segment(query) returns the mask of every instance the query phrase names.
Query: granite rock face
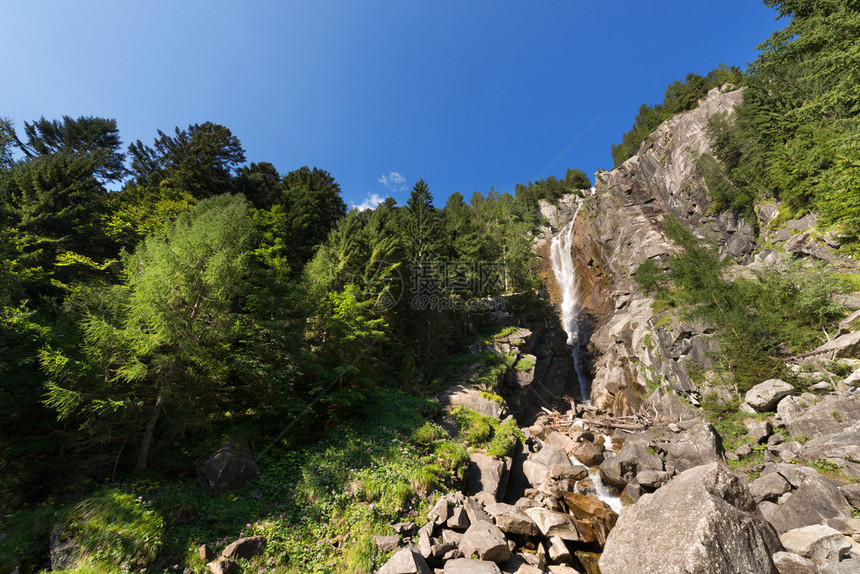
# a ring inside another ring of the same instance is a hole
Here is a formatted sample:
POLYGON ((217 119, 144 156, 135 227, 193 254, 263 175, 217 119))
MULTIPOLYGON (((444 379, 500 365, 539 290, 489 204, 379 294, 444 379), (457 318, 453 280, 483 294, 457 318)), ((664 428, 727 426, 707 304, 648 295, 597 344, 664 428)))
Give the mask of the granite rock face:
POLYGON ((653 494, 643 496, 638 503, 625 509, 620 515, 616 525, 609 535, 599 564, 602 574, 654 573, 666 574, 694 572, 753 572, 765 574, 778 574, 771 555, 783 549, 773 529, 759 514, 752 496, 744 483, 719 462, 688 469, 653 494))

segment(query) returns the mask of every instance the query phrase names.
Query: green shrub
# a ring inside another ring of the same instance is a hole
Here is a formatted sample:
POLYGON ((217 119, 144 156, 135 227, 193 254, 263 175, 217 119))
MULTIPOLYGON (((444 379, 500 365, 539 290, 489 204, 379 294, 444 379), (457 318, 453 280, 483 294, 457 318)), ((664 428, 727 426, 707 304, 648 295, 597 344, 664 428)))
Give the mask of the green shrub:
POLYGON ((448 437, 447 432, 439 426, 430 422, 426 422, 412 433, 411 440, 414 444, 424 447, 429 447, 434 441, 441 440, 448 437))
POLYGON ((96 493, 76 506, 65 526, 64 530, 81 544, 87 556, 95 563, 105 563, 113 566, 124 565, 130 569, 137 569, 150 565, 158 555, 163 543, 164 519, 142 497, 114 488, 106 488, 96 493))

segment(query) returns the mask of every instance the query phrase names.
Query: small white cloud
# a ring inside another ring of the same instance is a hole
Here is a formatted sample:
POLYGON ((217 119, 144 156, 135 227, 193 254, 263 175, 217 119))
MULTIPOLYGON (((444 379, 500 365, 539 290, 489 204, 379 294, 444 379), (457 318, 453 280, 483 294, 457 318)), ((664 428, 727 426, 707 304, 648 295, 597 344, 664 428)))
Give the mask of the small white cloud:
POLYGON ((391 192, 400 192, 404 191, 408 188, 405 177, 400 173, 392 171, 387 174, 384 174, 377 180, 381 183, 391 192))
POLYGON ((352 207, 361 211, 369 209, 374 209, 379 205, 384 202, 384 198, 378 194, 374 193, 368 196, 362 203, 357 205, 353 203, 352 207))

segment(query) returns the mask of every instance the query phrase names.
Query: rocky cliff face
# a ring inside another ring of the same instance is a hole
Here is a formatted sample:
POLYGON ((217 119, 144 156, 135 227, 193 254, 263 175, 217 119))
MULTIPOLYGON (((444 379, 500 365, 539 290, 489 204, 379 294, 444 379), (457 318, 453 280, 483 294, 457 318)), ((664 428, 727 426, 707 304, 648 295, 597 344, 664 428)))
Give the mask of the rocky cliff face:
MULTIPOLYGON (((632 274, 643 261, 670 255, 674 249, 666 238, 663 221, 667 214, 673 214, 697 234, 716 242, 722 255, 733 257, 740 265, 752 261, 755 242, 753 225, 733 213, 709 214, 707 191, 696 167, 696 155, 709 151, 706 129, 709 118, 718 113, 729 112, 742 101, 742 90, 724 92, 712 90, 696 109, 673 117, 663 123, 641 147, 638 154, 613 171, 598 173, 596 185, 577 219, 573 253, 579 275, 585 312, 594 328, 592 335, 593 373, 591 400, 600 409, 618 415, 631 414, 641 407, 646 388, 664 380, 677 393, 695 404, 702 393, 689 375, 685 366, 692 360, 708 366, 707 352, 712 348, 711 332, 707 326, 685 323, 669 315, 662 319, 651 309, 652 300, 639 290, 632 274)), ((544 206, 544 214, 553 227, 547 235, 563 226, 572 217, 574 200, 567 198, 556 206, 544 206)), ((666 408, 677 410, 678 405, 666 404, 666 408)), ((659 400, 663 393, 657 392, 654 400, 659 400)))

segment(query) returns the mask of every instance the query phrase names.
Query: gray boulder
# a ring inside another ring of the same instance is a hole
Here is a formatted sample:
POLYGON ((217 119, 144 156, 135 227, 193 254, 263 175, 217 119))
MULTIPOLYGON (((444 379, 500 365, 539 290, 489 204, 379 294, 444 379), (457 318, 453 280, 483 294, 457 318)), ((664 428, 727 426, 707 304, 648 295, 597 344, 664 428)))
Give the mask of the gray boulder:
POLYGON ((504 495, 507 477, 507 469, 504 462, 482 453, 471 453, 468 469, 468 494, 473 495, 481 495, 493 501, 500 500, 504 495))
POLYGON ((782 495, 791 490, 791 485, 778 473, 771 473, 762 476, 751 482, 749 488, 754 500, 758 503, 765 501, 774 502, 782 495))
POLYGON ((652 449, 649 453, 649 445, 645 440, 637 439, 628 439, 623 445, 621 450, 617 455, 605 459, 599 466, 600 475, 606 483, 621 489, 628 483, 640 472, 644 470, 663 470, 663 461, 652 449))
POLYGON ((440 405, 447 413, 458 407, 464 407, 486 416, 497 418, 501 418, 503 411, 503 405, 483 397, 479 389, 462 385, 456 385, 451 387, 437 396, 440 405))
POLYGON ((496 526, 505 533, 529 536, 534 536, 538 535, 539 531, 533 520, 523 511, 517 507, 509 504, 501 503, 495 503, 484 508, 487 514, 491 516, 496 526))
POLYGON ((778 402, 784 397, 794 393, 794 388, 788 383, 779 379, 769 379, 752 387, 745 395, 745 402, 758 412, 772 411, 776 407, 778 402))
POLYGON ((780 536, 780 540, 787 551, 791 552, 809 559, 818 564, 830 562, 837 562, 847 555, 852 547, 851 540, 840 532, 823 524, 817 524, 787 531, 780 536))
POLYGON ((400 537, 396 535, 392 535, 388 536, 374 536, 373 539, 375 544, 380 551, 385 552, 389 552, 395 550, 399 545, 400 541, 400 537))
POLYGON ((52 570, 64 570, 73 568, 81 554, 80 544, 75 539, 65 536, 60 530, 56 530, 50 534, 49 539, 50 561, 52 570))
POLYGON ((442 572, 445 574, 501 574, 499 567, 493 562, 474 560, 467 558, 460 558, 447 561, 442 572))
POLYGON ((265 539, 261 536, 254 536, 241 538, 228 545, 222 552, 222 556, 229 559, 235 558, 240 559, 248 559, 252 558, 261 552, 265 543, 265 539))
POLYGON ((852 559, 846 560, 836 563, 832 563, 824 564, 819 567, 819 574, 855 574, 860 571, 860 559, 854 558, 852 559))
POLYGON ((211 455, 195 465, 198 478, 203 487, 211 494, 217 494, 238 489, 259 474, 259 468, 253 459, 252 452, 246 442, 241 440, 231 440, 211 455))
POLYGON ((570 460, 564 450, 556 446, 547 444, 538 452, 530 455, 523 463, 523 472, 529 482, 534 488, 551 479, 551 468, 555 465, 565 464, 570 466, 570 460))
POLYGON ((680 472, 698 466, 714 462, 725 462, 724 452, 721 440, 711 423, 700 422, 686 432, 676 436, 669 446, 666 461, 667 465, 672 465, 680 472))
POLYGON ((819 571, 815 563, 808 559, 793 553, 781 551, 773 554, 773 562, 780 574, 818 574, 819 571))
POLYGON ((504 562, 510 557, 511 552, 506 539, 501 530, 489 522, 481 521, 470 526, 463 535, 459 547, 465 557, 470 558, 476 555, 479 560, 495 562, 504 562))
POLYGON ((525 509, 525 512, 534 522, 542 535, 546 538, 558 537, 564 540, 575 542, 582 540, 582 538, 575 522, 569 515, 559 512, 540 507, 525 509))
POLYGON ((239 571, 239 567, 238 563, 222 557, 210 562, 205 565, 211 574, 235 574, 239 571))
POLYGON ((433 572, 417 549, 413 547, 399 549, 378 572, 378 574, 433 574, 433 572))
MULTIPOLYGON (((856 531, 857 521, 850 517, 852 509, 836 485, 831 481, 813 471, 813 475, 805 475, 800 480, 797 488, 772 516, 769 521, 779 534, 802 527, 820 524, 824 524, 841 531, 856 531)), ((783 474, 788 481, 793 481, 783 474)))
POLYGON ((839 433, 860 422, 860 399, 856 396, 834 396, 826 398, 822 401, 809 408, 803 413, 790 422, 786 422, 786 427, 792 436, 805 436, 812 439, 831 434, 839 433))
POLYGON ((860 331, 855 331, 840 336, 822 345, 809 353, 812 354, 827 354, 831 359, 838 358, 860 358, 860 331))
POLYGON ((753 572, 763 574, 777 574, 771 555, 782 549, 775 531, 758 515, 755 503, 744 482, 719 463, 712 463, 687 470, 651 495, 644 496, 637 504, 627 507, 621 514, 615 527, 609 534, 599 563, 601 574, 668 574, 696 572, 753 572))

